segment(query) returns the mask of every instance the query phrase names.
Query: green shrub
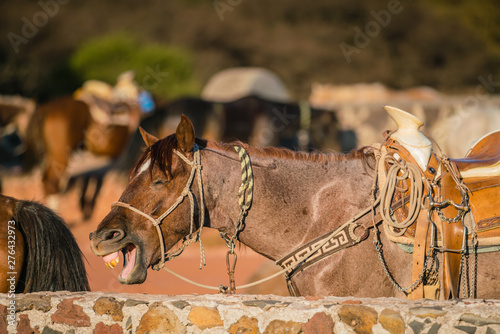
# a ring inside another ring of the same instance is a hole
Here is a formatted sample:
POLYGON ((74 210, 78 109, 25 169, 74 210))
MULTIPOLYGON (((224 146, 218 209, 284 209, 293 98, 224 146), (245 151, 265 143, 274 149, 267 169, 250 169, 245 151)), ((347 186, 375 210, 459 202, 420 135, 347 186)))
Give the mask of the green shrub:
POLYGON ((83 80, 95 79, 104 81, 114 85, 119 74, 129 70, 134 70, 136 82, 141 86, 157 96, 165 98, 171 98, 183 95, 195 94, 199 92, 199 84, 193 79, 192 70, 192 57, 188 51, 177 47, 169 47, 157 44, 151 44, 141 43, 136 39, 125 34, 116 34, 98 38, 92 39, 82 44, 71 57, 70 66, 83 80))

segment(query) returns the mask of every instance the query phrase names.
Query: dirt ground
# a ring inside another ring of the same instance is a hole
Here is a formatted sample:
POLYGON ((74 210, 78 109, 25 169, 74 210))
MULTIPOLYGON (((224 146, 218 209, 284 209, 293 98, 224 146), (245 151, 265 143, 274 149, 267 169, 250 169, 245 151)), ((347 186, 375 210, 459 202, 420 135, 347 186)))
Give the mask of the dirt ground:
MULTIPOLYGON (((123 285, 118 282, 117 278, 123 264, 123 258, 120 254, 120 263, 113 270, 106 267, 102 258, 96 256, 90 251, 89 233, 95 230, 99 223, 109 211, 111 203, 117 201, 125 186, 124 181, 111 172, 106 176, 93 213, 89 220, 84 221, 79 206, 80 188, 77 183, 75 187, 59 198, 58 208, 56 212, 62 216, 70 227, 86 259, 86 267, 92 291, 158 294, 191 294, 218 293, 214 290, 209 290, 195 286, 181 280, 162 269, 159 273, 149 268, 146 282, 139 285, 123 285)), ((204 229, 202 236, 206 257, 206 266, 199 270, 200 248, 198 243, 188 247, 180 257, 167 263, 167 268, 196 282, 211 286, 228 285, 228 278, 226 266, 226 256, 227 248, 216 230, 204 229)), ((270 275, 280 270, 273 262, 242 245, 236 249, 238 258, 235 274, 236 285, 242 285, 270 275)), ((3 194, 14 197, 18 199, 35 200, 45 204, 42 189, 41 179, 39 170, 29 175, 3 177, 3 194)), ((282 276, 265 283, 253 288, 237 291, 237 293, 288 295, 282 276)))

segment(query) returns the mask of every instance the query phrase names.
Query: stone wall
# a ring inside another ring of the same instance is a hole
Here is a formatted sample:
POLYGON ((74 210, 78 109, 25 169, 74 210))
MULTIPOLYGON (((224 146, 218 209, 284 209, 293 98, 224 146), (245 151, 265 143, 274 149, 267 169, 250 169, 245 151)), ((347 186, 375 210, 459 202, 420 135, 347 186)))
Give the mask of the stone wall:
POLYGON ((291 333, 465 333, 488 334, 500 333, 500 300, 461 300, 441 302, 426 300, 412 301, 391 298, 371 299, 324 297, 320 298, 287 297, 250 295, 181 295, 169 296, 159 295, 104 293, 60 293, 37 293, 13 296, 0 293, 0 333, 110 333, 291 333))

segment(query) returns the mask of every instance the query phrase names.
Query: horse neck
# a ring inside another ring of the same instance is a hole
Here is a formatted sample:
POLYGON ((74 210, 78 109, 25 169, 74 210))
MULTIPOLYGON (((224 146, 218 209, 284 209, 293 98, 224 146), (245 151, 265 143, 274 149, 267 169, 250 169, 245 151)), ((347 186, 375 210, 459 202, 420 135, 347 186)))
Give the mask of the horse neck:
MULTIPOLYGON (((276 260, 294 249, 318 236, 328 232, 347 221, 361 210, 369 205, 369 195, 373 180, 372 173, 361 159, 321 162, 313 162, 301 160, 280 159, 251 156, 255 183, 252 205, 245 220, 245 225, 239 236, 240 241, 257 252, 271 259, 276 260)), ((204 177, 206 206, 209 216, 209 226, 232 236, 240 213, 237 194, 241 181, 240 163, 236 154, 231 154, 213 151, 204 153, 202 160, 204 177)))

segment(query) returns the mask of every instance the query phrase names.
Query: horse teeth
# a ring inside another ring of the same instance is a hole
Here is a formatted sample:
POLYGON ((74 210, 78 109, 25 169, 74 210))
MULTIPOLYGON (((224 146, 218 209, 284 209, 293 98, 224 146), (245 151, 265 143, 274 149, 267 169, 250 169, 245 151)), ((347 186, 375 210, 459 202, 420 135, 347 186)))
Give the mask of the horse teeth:
POLYGON ((113 260, 105 263, 108 268, 113 269, 114 269, 114 268, 119 262, 119 258, 117 258, 113 260))

